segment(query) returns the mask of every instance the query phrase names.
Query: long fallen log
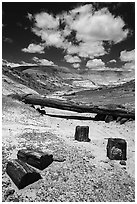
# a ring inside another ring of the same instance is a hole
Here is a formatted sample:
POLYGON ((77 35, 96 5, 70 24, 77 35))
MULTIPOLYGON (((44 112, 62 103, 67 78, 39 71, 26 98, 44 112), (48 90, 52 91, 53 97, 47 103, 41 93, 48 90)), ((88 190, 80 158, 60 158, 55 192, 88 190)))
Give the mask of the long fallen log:
POLYGON ((66 101, 62 101, 57 99, 50 99, 38 96, 30 95, 29 95, 24 98, 23 97, 23 102, 27 104, 40 105, 48 107, 60 109, 65 110, 73 111, 81 113, 94 113, 108 115, 118 116, 135 119, 135 111, 133 110, 129 110, 125 108, 122 108, 117 105, 110 105, 112 106, 106 105, 102 106, 88 105, 80 105, 66 101))

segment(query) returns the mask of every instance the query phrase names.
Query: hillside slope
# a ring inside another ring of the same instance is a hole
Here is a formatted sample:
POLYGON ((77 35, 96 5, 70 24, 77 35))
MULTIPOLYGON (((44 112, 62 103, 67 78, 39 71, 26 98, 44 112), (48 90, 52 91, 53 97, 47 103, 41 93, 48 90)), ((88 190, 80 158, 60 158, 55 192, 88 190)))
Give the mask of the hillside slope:
POLYGON ((77 70, 73 69, 69 69, 65 67, 61 67, 55 66, 51 67, 47 66, 23 66, 11 68, 4 66, 3 67, 3 74, 4 74, 14 80, 31 88, 35 90, 39 93, 43 95, 56 92, 59 91, 66 92, 76 90, 82 90, 90 88, 88 87, 95 88, 96 88, 96 86, 93 81, 83 79, 82 75, 78 74, 77 70))
POLYGON ((134 136, 135 132, 135 121, 126 122, 123 126, 115 122, 106 123, 102 121, 95 121, 91 120, 91 116, 95 116, 92 114, 85 114, 45 107, 46 115, 42 116, 33 108, 22 102, 6 96, 10 93, 31 93, 34 91, 29 88, 10 79, 7 76, 3 78, 2 125, 2 201, 5 202, 135 202, 135 170, 134 166, 135 162, 135 140, 134 136), (65 158, 64 162, 54 162, 41 172, 42 179, 28 186, 19 191, 12 181, 6 173, 6 166, 8 161, 17 157, 18 149, 30 148, 34 150, 49 151, 52 153, 55 158, 65 158), (127 160, 125 166, 120 165, 119 161, 111 160, 107 158, 106 154, 107 138, 114 138, 116 137, 125 139, 128 145, 127 152, 127 160), (74 139, 75 129, 79 125, 89 126, 89 134, 90 142, 79 142, 74 139))
POLYGON ((3 67, 3 74, 7 76, 15 82, 22 84, 31 89, 42 95, 56 98, 57 97, 63 97, 65 101, 66 99, 77 103, 83 103, 97 105, 104 105, 113 104, 120 105, 124 106, 129 109, 135 109, 135 80, 130 81, 122 84, 110 86, 99 86, 92 81, 89 81, 75 70, 73 68, 71 71, 65 67, 59 67, 55 66, 51 67, 47 66, 22 66, 14 68, 3 67))
POLYGON ((3 67, 3 74, 7 76, 11 79, 32 89, 43 95, 45 95, 45 94, 59 90, 60 88, 62 89, 69 88, 69 85, 64 83, 62 79, 58 76, 53 73, 46 73, 46 71, 44 75, 44 72, 42 70, 38 70, 34 68, 33 70, 28 67, 27 68, 26 70, 24 67, 24 70, 16 69, 10 69, 6 67, 3 67))
POLYGON ((66 100, 67 99, 70 99, 77 103, 81 102, 81 103, 97 105, 106 105, 110 104, 121 105, 130 110, 134 110, 135 108, 135 80, 132 80, 123 84, 112 87, 106 87, 100 88, 93 90, 87 90, 76 92, 74 93, 76 94, 65 95, 66 100))

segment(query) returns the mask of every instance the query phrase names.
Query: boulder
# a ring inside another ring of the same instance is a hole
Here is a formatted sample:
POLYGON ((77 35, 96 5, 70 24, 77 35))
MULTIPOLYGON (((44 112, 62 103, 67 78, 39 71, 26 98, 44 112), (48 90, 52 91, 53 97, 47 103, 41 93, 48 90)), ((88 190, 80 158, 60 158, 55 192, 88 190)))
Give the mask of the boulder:
POLYGON ((121 165, 126 165, 126 161, 122 160, 120 162, 121 165))

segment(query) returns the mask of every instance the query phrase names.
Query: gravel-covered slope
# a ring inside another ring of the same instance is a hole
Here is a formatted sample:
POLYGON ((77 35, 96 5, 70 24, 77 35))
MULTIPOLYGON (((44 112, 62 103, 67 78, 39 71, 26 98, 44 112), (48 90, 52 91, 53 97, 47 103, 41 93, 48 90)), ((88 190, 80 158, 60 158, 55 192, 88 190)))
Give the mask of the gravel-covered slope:
MULTIPOLYGON (((133 202, 135 198, 134 162, 134 121, 128 122, 123 125, 119 125, 114 122, 107 124, 103 122, 76 120, 66 120, 58 117, 42 116, 32 108, 22 103, 5 96, 3 100, 3 135, 2 162, 3 166, 2 175, 2 196, 3 202, 72 202, 110 202, 114 201, 121 202, 133 202), (55 161, 43 171, 39 171, 42 177, 42 179, 33 184, 30 185, 19 191, 6 173, 5 170, 7 163, 10 159, 16 158, 17 152, 20 149, 25 147, 52 152, 54 158, 65 158, 65 162, 59 162, 55 161), (120 137, 126 139, 128 143, 128 158, 126 166, 121 166, 118 161, 111 161, 106 156, 106 149, 107 139, 105 139, 111 137, 120 137), (89 138, 91 139, 90 143, 74 141, 74 133, 76 125, 83 125, 89 125, 90 129, 89 138)), ((76 115, 76 113, 62 111, 54 109, 46 108, 46 112, 51 114, 58 115, 63 114, 76 115)))

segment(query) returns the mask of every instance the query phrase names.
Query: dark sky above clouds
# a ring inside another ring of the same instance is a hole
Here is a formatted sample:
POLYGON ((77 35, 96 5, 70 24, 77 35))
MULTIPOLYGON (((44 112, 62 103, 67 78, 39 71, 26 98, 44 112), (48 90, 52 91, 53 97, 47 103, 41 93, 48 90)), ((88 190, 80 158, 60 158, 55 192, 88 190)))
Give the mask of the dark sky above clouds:
POLYGON ((74 68, 82 71, 102 73, 106 72, 109 73, 126 73, 125 77, 130 76, 134 79, 135 57, 135 2, 119 2, 112 3, 106 2, 94 3, 53 2, 2 2, 2 21, 3 25, 2 30, 2 56, 4 61, 12 63, 11 66, 23 64, 23 65, 28 64, 54 65, 70 67, 74 67, 74 68))

